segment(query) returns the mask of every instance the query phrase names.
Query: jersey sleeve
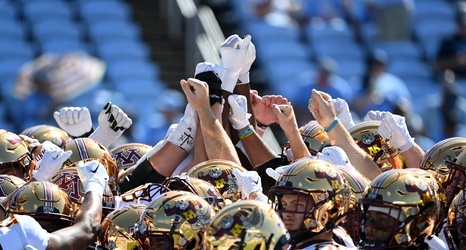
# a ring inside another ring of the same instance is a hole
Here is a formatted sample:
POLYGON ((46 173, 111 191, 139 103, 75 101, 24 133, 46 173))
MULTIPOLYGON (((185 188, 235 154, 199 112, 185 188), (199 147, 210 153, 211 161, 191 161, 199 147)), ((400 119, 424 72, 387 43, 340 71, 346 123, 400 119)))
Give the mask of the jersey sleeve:
POLYGON ((7 219, 6 219, 0 223, 0 244, 3 249, 9 249, 13 250, 18 249, 32 249, 43 250, 47 247, 50 236, 48 232, 42 228, 38 222, 30 216, 24 215, 15 215, 7 219))

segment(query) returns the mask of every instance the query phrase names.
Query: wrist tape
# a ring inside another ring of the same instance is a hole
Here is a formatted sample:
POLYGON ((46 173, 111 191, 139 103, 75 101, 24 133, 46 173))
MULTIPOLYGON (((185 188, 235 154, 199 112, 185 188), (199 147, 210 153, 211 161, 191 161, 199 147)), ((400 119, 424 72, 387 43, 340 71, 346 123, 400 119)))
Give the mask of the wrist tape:
POLYGON ((222 103, 222 91, 221 86, 222 82, 220 78, 212 71, 208 71, 197 74, 195 77, 197 79, 203 81, 207 83, 209 87, 210 103, 211 107, 212 106, 217 102, 222 103))

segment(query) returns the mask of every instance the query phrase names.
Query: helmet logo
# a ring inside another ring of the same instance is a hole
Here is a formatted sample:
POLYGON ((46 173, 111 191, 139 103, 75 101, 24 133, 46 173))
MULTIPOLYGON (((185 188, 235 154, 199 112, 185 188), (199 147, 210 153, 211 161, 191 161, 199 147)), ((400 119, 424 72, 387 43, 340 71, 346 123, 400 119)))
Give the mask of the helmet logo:
POLYGON ((79 175, 78 175, 74 173, 66 173, 66 172, 61 174, 57 177, 52 180, 52 184, 53 183, 57 185, 64 191, 65 191, 73 202, 80 203, 82 198, 80 186, 80 180, 79 175))
POLYGON ((128 149, 124 150, 114 153, 114 157, 120 164, 119 168, 124 168, 127 166, 132 166, 142 157, 139 151, 139 149, 135 148, 131 148, 133 149, 128 149))
POLYGON ((208 207, 204 207, 199 201, 191 200, 176 200, 174 207, 167 203, 163 205, 164 211, 167 216, 175 216, 177 215, 183 218, 190 223, 193 230, 198 230, 202 229, 203 225, 205 225, 209 223, 211 219, 211 215, 209 212, 208 207))

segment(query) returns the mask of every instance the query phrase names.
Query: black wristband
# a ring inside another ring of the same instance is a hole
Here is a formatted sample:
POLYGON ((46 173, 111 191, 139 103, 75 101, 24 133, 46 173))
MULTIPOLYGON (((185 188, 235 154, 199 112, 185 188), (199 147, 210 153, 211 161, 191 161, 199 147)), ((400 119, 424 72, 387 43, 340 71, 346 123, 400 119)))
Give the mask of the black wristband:
POLYGON ((91 130, 79 136, 73 137, 74 139, 77 138, 85 138, 90 136, 95 130, 92 126, 91 130))
POLYGON ((119 184, 120 192, 123 193, 134 188, 146 183, 160 183, 164 181, 166 177, 162 175, 155 170, 150 163, 147 158, 145 160, 139 163, 131 174, 125 177, 125 179, 121 180, 119 184))
POLYGON ((264 130, 268 128, 269 126, 270 125, 265 125, 261 123, 257 120, 256 121, 256 125, 259 129, 264 130))
POLYGON ((203 72, 196 75, 195 78, 199 80, 204 81, 208 84, 209 88, 210 100, 210 105, 212 106, 217 102, 222 103, 222 91, 221 86, 222 82, 220 78, 212 71, 205 71, 207 72, 203 72))

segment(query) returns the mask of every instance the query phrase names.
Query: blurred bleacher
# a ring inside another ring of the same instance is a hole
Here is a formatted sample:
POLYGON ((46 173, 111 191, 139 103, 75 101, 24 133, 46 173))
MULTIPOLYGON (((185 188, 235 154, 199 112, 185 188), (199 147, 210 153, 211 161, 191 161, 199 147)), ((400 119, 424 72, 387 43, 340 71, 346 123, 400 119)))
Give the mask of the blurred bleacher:
MULTIPOLYGON (((94 119, 107 100, 119 105, 133 117, 142 117, 154 111, 157 95, 166 89, 178 87, 179 79, 191 76, 195 63, 202 61, 218 62, 218 47, 225 37, 235 33, 242 35, 251 34, 257 51, 257 59, 251 70, 251 84, 263 94, 270 93, 293 97, 298 86, 309 84, 316 71, 316 59, 322 56, 331 56, 337 61, 340 76, 351 83, 365 74, 367 67, 365 60, 369 52, 377 48, 385 50, 389 56, 388 70, 404 80, 413 98, 413 111, 419 112, 427 100, 426 96, 441 91, 432 63, 441 39, 456 32, 454 5, 456 1, 440 0, 415 0, 415 12, 413 17, 412 37, 409 41, 395 42, 378 42, 376 38, 378 32, 375 24, 364 19, 363 0, 353 0, 353 7, 361 22, 360 33, 356 32, 352 24, 344 22, 311 22, 307 25, 291 28, 279 27, 264 21, 245 19, 244 5, 248 0, 145 1, 133 0, 0 0, 0 84, 0 127, 18 132, 22 129, 20 120, 14 118, 16 103, 11 102, 12 90, 18 71, 23 64, 47 52, 81 51, 104 60, 107 64, 107 70, 102 83, 98 88, 70 101, 68 105, 89 107, 93 113, 94 119), (222 30, 215 26, 214 13, 201 5, 207 5, 215 10, 215 17, 219 20, 222 30), (177 9, 176 13, 169 11, 171 6, 177 9)), ((150 121, 136 120, 135 129, 143 129, 150 121)), ((311 5, 320 1, 301 0, 311 5)))

